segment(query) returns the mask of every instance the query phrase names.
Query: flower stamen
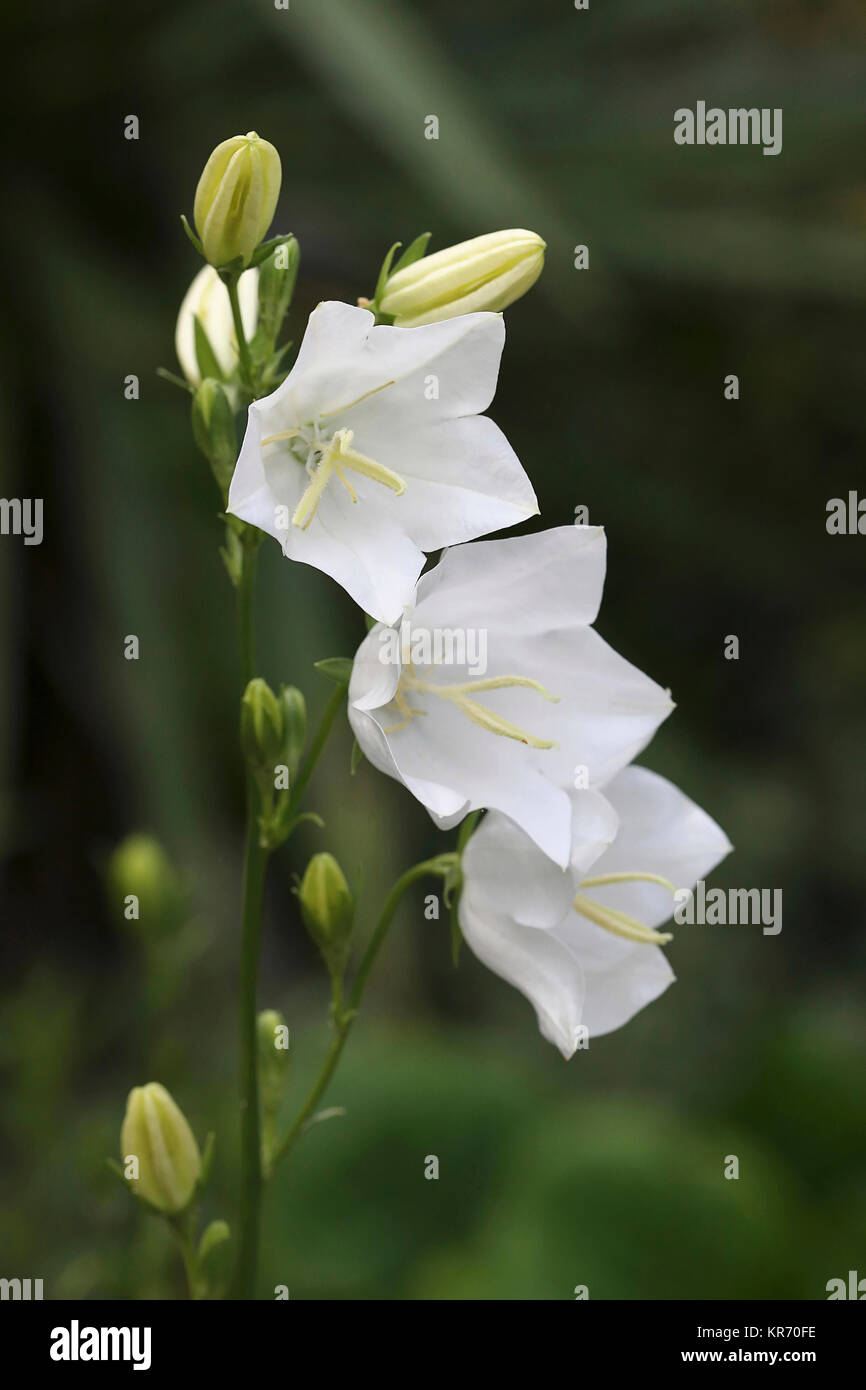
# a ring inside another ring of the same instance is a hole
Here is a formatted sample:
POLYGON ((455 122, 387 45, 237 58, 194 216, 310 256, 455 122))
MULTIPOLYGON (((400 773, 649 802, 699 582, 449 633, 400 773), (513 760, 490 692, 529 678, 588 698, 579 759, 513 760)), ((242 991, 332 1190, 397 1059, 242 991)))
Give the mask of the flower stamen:
POLYGON ((557 746, 554 742, 540 739, 468 697, 479 692, 511 687, 525 687, 533 689, 550 702, 557 703, 560 697, 551 694, 538 682, 530 678, 510 675, 491 677, 461 683, 441 684, 418 677, 410 661, 401 676, 400 685, 394 699, 402 713, 408 714, 405 722, 395 728, 404 728, 410 721, 412 713, 424 713, 400 705, 400 698, 405 703, 404 691, 411 690, 432 694, 451 703, 472 722, 494 734, 509 738, 536 749, 549 749, 557 746))
MULTIPOLYGON (((334 472, 350 495, 353 503, 357 503, 358 497, 345 475, 345 469, 349 469, 390 489, 399 497, 406 491, 406 483, 397 473, 351 447, 353 431, 341 428, 325 447, 319 446, 311 450, 312 465, 311 482, 303 494, 291 518, 292 524, 306 530, 314 517, 331 476, 334 472)), ((308 472, 311 472, 311 464, 308 460, 308 472)))
MULTIPOLYGON (((664 945, 673 939, 672 934, 661 932, 649 927, 622 911, 601 904, 579 892, 573 901, 573 909, 595 924, 612 933, 630 941, 642 944, 664 945)), ((629 882, 645 882, 654 883, 667 889, 673 894, 675 890, 673 884, 662 876, 641 872, 622 872, 588 877, 580 882, 580 889, 629 882)))

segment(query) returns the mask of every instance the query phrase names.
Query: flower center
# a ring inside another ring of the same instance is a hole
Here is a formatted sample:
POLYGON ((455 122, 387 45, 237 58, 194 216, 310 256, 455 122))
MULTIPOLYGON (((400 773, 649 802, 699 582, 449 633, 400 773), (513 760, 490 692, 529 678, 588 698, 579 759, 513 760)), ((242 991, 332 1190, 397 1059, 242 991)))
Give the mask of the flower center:
MULTIPOLYGON (((616 909, 601 905, 582 893, 578 893, 573 902, 573 909, 595 924, 610 932, 633 942, 644 944, 664 945, 673 939, 671 933, 664 933, 648 927, 630 916, 616 909)), ((626 882, 651 882, 666 888, 673 894, 676 890, 669 880, 657 875, 641 872, 624 872, 594 876, 584 879, 580 884, 581 889, 626 882)))
POLYGON ((331 477, 335 476, 348 492, 353 503, 357 504, 359 498, 347 476, 347 470, 368 478, 390 489, 399 497, 406 491, 406 484, 402 477, 384 465, 352 448, 353 431, 346 428, 339 429, 330 437, 322 436, 318 420, 313 425, 300 427, 267 437, 262 442, 262 447, 285 440, 289 441, 290 452, 305 468, 310 480, 291 518, 292 524, 306 530, 314 517, 331 477))
POLYGON ((494 734, 509 738, 537 749, 549 749, 556 746, 554 742, 540 739, 500 716, 470 697, 476 693, 510 687, 525 687, 535 690, 550 702, 557 703, 560 697, 552 695, 538 682, 530 678, 511 675, 484 678, 461 683, 441 684, 419 676, 410 661, 403 669, 398 687, 392 700, 403 717, 403 721, 386 729, 384 733, 392 733, 407 727, 414 715, 425 716, 428 712, 409 705, 406 693, 417 692, 433 695, 452 704, 474 723, 494 734))
POLYGON ((303 465, 311 481, 302 496, 291 518, 292 524, 306 530, 314 517, 331 477, 335 476, 348 492, 354 504, 359 499, 345 473, 351 470, 388 488, 400 497, 406 490, 406 483, 399 474, 351 447, 354 433, 351 429, 341 428, 330 434, 321 430, 321 421, 330 416, 338 415, 394 384, 388 380, 345 405, 323 413, 312 422, 271 435, 262 440, 261 448, 286 441, 294 458, 303 465))

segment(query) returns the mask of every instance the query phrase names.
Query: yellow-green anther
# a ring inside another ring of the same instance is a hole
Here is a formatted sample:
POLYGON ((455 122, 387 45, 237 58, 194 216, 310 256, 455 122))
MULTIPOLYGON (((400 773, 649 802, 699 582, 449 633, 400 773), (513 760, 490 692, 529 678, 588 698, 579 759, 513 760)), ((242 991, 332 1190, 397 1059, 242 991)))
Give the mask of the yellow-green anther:
MULTIPOLYGON (((323 453, 312 475, 311 482, 303 494, 291 518, 293 525, 306 530, 314 517, 331 477, 335 473, 349 492, 353 502, 357 502, 357 497, 342 469, 347 468, 390 489, 399 497, 406 491, 405 481, 392 470, 350 447, 354 431, 343 429, 337 431, 323 453)), ((263 444, 272 442, 276 439, 284 436, 270 436, 263 444)))
POLYGON ((673 884, 666 878, 654 874, 639 872, 623 872, 599 875, 583 879, 580 886, 584 888, 629 882, 645 882, 654 883, 674 893, 675 889, 673 884))
POLYGON ((602 906, 580 893, 574 898, 573 909, 595 924, 614 934, 634 942, 644 944, 663 945, 672 940, 672 934, 662 933, 648 927, 624 913, 612 908, 602 906))
POLYGON ((477 703, 464 696, 453 696, 452 701, 472 722, 494 734, 509 738, 537 749, 549 749, 555 746, 555 742, 540 739, 477 703))
POLYGON ((474 723, 488 731, 538 749, 549 749, 556 746, 555 742, 538 738, 515 724, 468 697, 469 695, 503 688, 522 687, 533 689, 551 703, 558 703, 559 697, 551 694, 538 682, 531 678, 511 675, 488 677, 461 683, 441 684, 418 677, 410 664, 403 672, 394 701, 404 718, 404 724, 394 726, 385 732, 395 732, 409 723, 413 715, 426 713, 409 707, 405 699, 405 691, 412 690, 432 694, 452 703, 474 723))

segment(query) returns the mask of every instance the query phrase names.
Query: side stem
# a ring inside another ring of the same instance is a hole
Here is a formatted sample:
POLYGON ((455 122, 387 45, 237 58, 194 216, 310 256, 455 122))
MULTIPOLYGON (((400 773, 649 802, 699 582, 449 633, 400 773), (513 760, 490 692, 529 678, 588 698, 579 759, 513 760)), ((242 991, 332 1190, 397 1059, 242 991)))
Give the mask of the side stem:
MULTIPOLYGON (((257 990, 264 883, 269 852, 260 845, 259 824, 259 798, 254 777, 247 771, 246 832, 243 877, 238 1015, 241 1145, 240 1166, 239 1241, 234 1293, 237 1298, 249 1299, 254 1296, 258 1252, 262 1180, 256 1025, 257 990)), ((254 612, 256 548, 245 547, 238 593, 238 609, 242 690, 254 674, 254 612)))
POLYGON ((340 985, 335 986, 332 1013, 334 1035, 319 1074, 307 1098, 285 1137, 273 1154, 273 1166, 290 1153, 308 1125, 335 1072, 354 1020, 359 1009, 371 970, 384 941, 402 896, 416 880, 428 874, 444 876, 456 857, 452 854, 446 854, 418 864, 406 871, 394 884, 387 898, 377 925, 362 958, 346 1008, 342 1007, 340 985))

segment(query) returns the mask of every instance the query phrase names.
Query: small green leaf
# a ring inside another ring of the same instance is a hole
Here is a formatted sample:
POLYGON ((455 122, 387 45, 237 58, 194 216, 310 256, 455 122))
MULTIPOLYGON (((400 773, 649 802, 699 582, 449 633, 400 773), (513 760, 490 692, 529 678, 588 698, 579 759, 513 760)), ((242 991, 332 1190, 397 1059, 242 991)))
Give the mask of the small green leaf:
POLYGON ((425 255, 428 243, 432 235, 429 231, 421 234, 413 240, 393 267, 390 273, 394 274, 421 259, 425 255))
POLYGON ((353 742, 350 764, 350 775, 354 776, 364 757, 363 752, 357 738, 353 742))
POLYGON ((165 368, 159 367, 155 370, 157 376, 182 389, 191 395, 195 395, 195 388, 190 382, 165 368))
POLYGON ((184 230, 191 243, 200 255, 204 255, 203 247, 202 243, 190 226, 185 215, 181 214, 180 218, 184 230))
POLYGON ((194 315, 194 331, 196 356, 202 379, 211 378, 221 382, 225 379, 223 370, 216 357, 205 329, 198 315, 194 315))
POLYGON ((396 242, 391 247, 385 257, 381 267, 371 307, 375 309, 378 304, 384 290, 387 279, 390 273, 392 261, 395 253, 402 243, 396 242))
POLYGON ((230 1239, 231 1233, 228 1225, 224 1220, 218 1219, 211 1222, 204 1231, 201 1237, 198 1248, 198 1260, 203 1263, 216 1248, 230 1239))
POLYGON ((328 658, 313 664, 315 668, 337 684, 348 687, 353 667, 353 662, 350 658, 328 658))

